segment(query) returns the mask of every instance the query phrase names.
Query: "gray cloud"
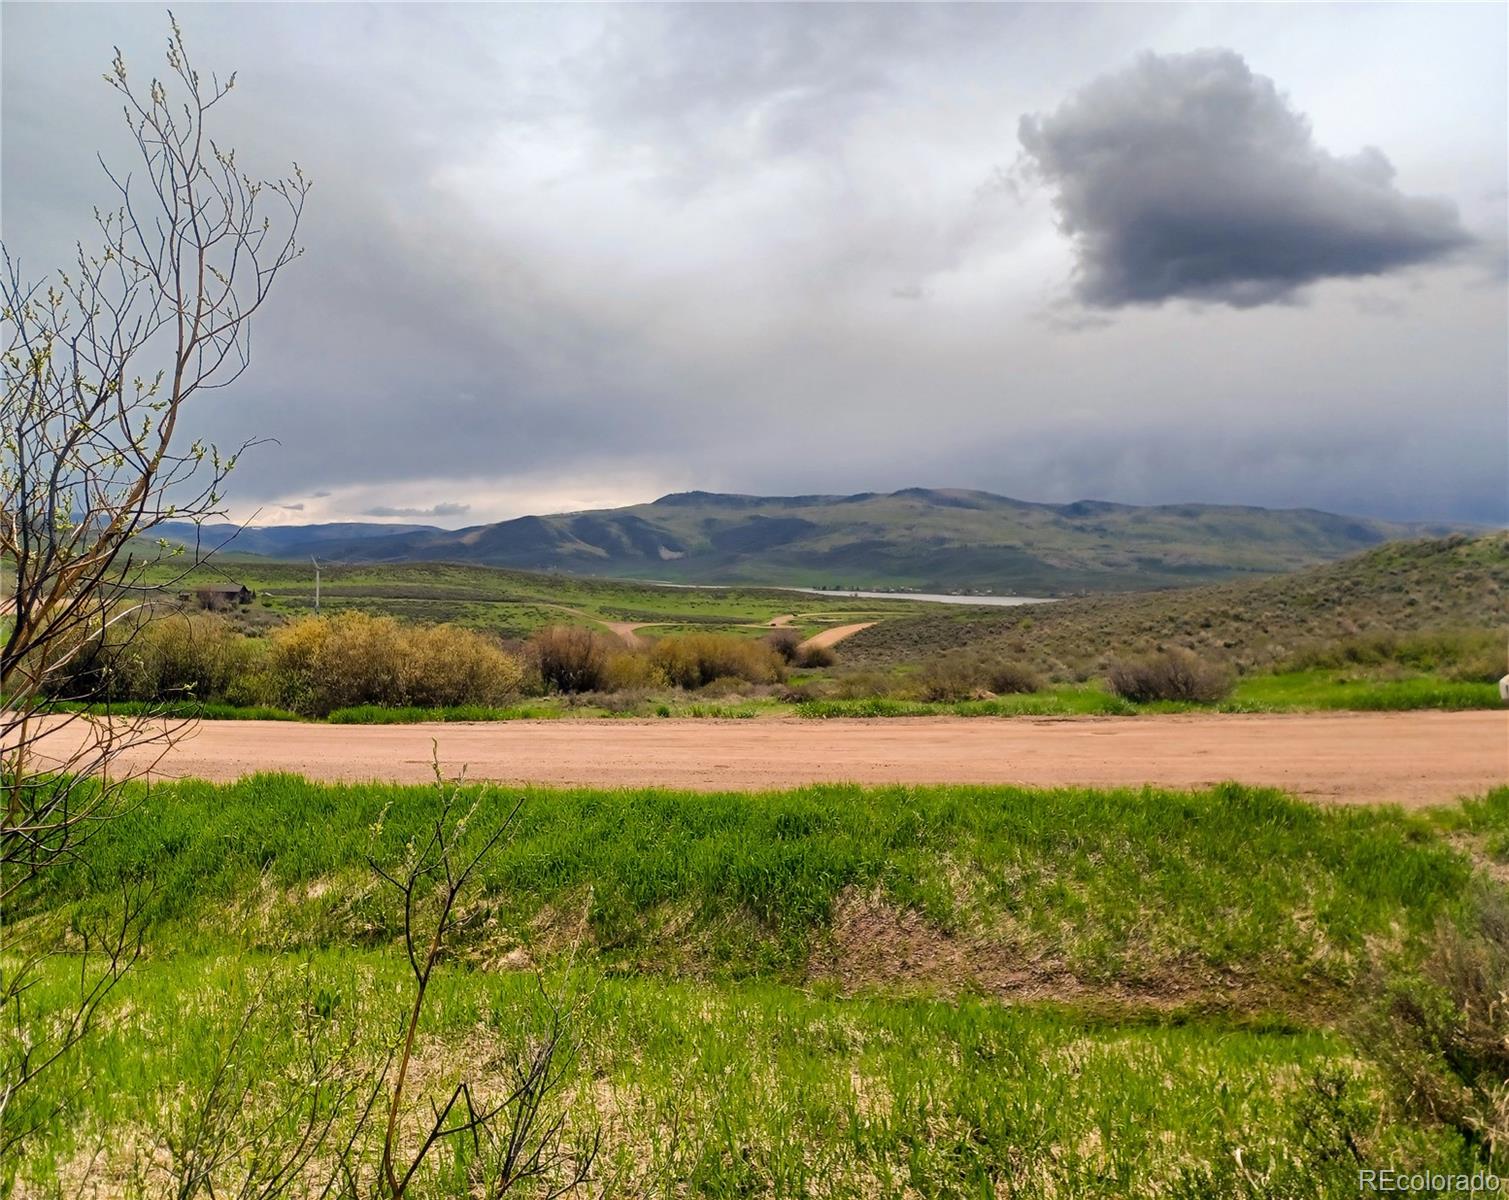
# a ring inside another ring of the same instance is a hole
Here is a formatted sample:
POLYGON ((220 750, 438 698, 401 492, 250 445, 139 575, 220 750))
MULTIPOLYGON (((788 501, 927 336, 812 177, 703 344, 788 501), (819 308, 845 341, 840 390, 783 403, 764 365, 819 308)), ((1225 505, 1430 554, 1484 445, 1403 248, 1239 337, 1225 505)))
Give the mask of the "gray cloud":
POLYGON ((1078 254, 1077 297, 1087 305, 1108 308, 1185 298, 1248 307, 1291 299, 1299 288, 1326 278, 1371 276, 1444 258, 1472 242, 1449 201, 1405 196, 1394 184, 1395 169, 1381 151, 1370 146, 1343 158, 1317 145, 1307 118, 1293 108, 1271 79, 1253 73, 1240 55, 1228 49, 1176 55, 1143 54, 1129 69, 1103 76, 1079 91, 1052 114, 1022 117, 1018 137, 1039 174, 1054 188, 1061 229, 1075 239, 1078 254))
POLYGON ((449 502, 441 502, 427 508, 415 507, 373 506, 362 511, 362 515, 386 518, 401 517, 433 517, 438 518, 460 516, 470 511, 471 506, 465 503, 449 502))
MULTIPOLYGON (((1502 228, 1506 146, 1502 13, 1487 9, 984 5, 350 5, 200 5, 181 15, 201 68, 240 71, 236 92, 215 110, 217 136, 254 173, 276 173, 295 157, 316 180, 303 237, 308 250, 258 315, 251 371, 194 407, 192 431, 224 444, 275 438, 241 460, 229 493, 239 512, 304 501, 303 520, 349 520, 376 506, 435 524, 472 522, 698 487, 754 492, 860 491, 925 483, 977 487, 1036 499, 1312 503, 1399 516, 1498 517, 1504 513, 1505 292, 1449 267, 1316 287, 1309 307, 1053 307, 1075 262, 1042 187, 1013 191, 1004 156, 1023 113, 1050 113, 1076 85, 1126 63, 1140 50, 1234 43, 1294 92, 1329 148, 1384 143, 1406 194, 1452 194, 1479 238, 1502 228), (432 512, 435 495, 471 504, 453 523, 432 512)), ((0 4, 5 241, 33 268, 66 262, 107 190, 94 154, 128 166, 132 147, 101 75, 117 43, 140 76, 160 67, 164 16, 152 6, 0 4)))

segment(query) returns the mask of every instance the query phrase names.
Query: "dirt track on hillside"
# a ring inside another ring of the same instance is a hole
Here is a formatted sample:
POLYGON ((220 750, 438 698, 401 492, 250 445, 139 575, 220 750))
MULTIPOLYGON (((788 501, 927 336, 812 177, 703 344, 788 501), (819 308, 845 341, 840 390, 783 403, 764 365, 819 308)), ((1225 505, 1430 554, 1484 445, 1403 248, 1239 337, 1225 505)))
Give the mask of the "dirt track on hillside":
POLYGON ((1145 716, 1129 718, 923 718, 856 720, 572 720, 391 726, 352 726, 240 721, 206 721, 159 764, 157 776, 230 780, 258 771, 295 772, 317 780, 428 781, 433 738, 448 773, 466 766, 469 778, 558 785, 678 787, 705 790, 779 788, 821 781, 1197 787, 1228 779, 1282 788, 1315 801, 1427 805, 1509 783, 1509 712, 1145 716))
POLYGON ((823 630, 801 643, 801 648, 814 648, 831 647, 852 635, 872 626, 877 622, 870 621, 834 627, 823 630))

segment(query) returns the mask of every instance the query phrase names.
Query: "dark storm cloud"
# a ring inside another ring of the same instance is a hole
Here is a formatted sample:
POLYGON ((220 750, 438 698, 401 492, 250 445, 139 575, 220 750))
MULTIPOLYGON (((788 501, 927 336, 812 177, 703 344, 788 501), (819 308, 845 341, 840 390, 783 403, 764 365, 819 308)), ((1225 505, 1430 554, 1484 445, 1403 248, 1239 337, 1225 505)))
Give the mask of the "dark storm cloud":
POLYGON ((1103 76, 1076 93, 1053 114, 1023 116, 1018 133, 1033 166, 1054 189, 1061 229, 1075 240, 1079 260, 1075 292, 1086 305, 1108 308, 1185 298, 1248 307, 1290 299, 1298 289, 1325 278, 1371 276, 1441 259, 1471 243, 1451 202, 1404 195, 1394 184, 1394 168, 1382 152, 1371 146, 1343 158, 1316 144, 1308 119, 1293 108, 1271 79, 1252 73, 1242 56, 1227 49, 1178 55, 1143 54, 1130 69, 1103 76))

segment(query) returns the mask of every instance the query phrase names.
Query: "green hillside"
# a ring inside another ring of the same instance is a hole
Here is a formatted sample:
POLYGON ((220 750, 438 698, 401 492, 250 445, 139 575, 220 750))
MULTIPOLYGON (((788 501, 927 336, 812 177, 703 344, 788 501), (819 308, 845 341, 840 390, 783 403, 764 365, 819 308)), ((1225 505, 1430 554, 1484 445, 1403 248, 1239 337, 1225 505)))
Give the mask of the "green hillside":
POLYGON ((312 528, 306 538, 298 528, 247 531, 228 547, 293 558, 317 551, 322 557, 349 562, 443 561, 667 581, 972 591, 1046 595, 1180 586, 1249 574, 1272 574, 1340 558, 1391 539, 1449 532, 1447 528, 1400 524, 1319 512, 1191 504, 1143 507, 1094 501, 1043 505, 975 491, 918 489, 836 496, 760 497, 693 492, 668 495, 648 504, 617 509, 529 517, 456 531, 409 529, 386 535, 369 526, 342 538, 333 526, 312 528))
POLYGON ((1057 676, 1095 675, 1109 658, 1175 643, 1246 669, 1268 667, 1318 643, 1345 639, 1359 646, 1373 640, 1451 631, 1492 630, 1504 633, 1509 622, 1509 534, 1498 533, 1472 538, 1461 536, 1389 544, 1345 560, 1271 578, 1238 581, 1181 590, 1075 598, 1028 608, 997 609, 939 607, 915 617, 889 620, 856 634, 844 643, 844 662, 861 667, 925 662, 952 651, 967 649, 1026 661, 1057 676))

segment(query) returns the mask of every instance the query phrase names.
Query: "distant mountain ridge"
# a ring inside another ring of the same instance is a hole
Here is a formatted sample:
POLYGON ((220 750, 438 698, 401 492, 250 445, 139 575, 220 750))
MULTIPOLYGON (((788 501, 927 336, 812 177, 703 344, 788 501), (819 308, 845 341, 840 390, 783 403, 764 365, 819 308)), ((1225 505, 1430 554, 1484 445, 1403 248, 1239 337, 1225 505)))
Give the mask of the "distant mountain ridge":
MULTIPOLYGON (((1160 587, 1282 571, 1341 558, 1387 540, 1448 534, 1463 527, 1431 523, 1398 523, 1302 509, 1285 510, 1197 504, 1141 506, 1086 500, 1063 504, 1036 503, 973 490, 909 488, 895 492, 771 497, 690 491, 623 508, 526 517, 458 530, 356 523, 248 528, 225 544, 225 551, 283 558, 317 555, 348 562, 445 561, 690 583, 765 584, 1040 594, 1160 587)), ((200 530, 201 541, 217 545, 235 531, 230 525, 200 530)), ((164 529, 164 537, 190 539, 192 526, 164 529)))

